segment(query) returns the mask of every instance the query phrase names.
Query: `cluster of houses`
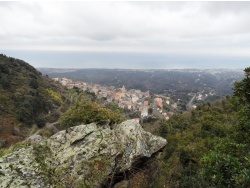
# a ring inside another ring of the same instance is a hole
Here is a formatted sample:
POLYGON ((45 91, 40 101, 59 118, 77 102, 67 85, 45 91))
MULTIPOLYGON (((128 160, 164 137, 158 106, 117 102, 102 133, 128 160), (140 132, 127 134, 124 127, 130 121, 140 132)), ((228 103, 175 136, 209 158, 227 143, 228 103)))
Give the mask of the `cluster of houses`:
POLYGON ((74 87, 78 88, 83 91, 86 91, 94 93, 98 98, 104 98, 107 103, 111 103, 113 102, 117 104, 118 104, 119 108, 131 110, 135 111, 139 111, 141 115, 141 119, 149 116, 149 108, 151 108, 159 114, 159 116, 169 121, 169 117, 173 116, 174 112, 164 112, 163 109, 163 103, 166 103, 166 105, 172 106, 173 110, 177 108, 177 104, 175 103, 170 102, 170 98, 168 97, 164 97, 168 100, 164 101, 162 97, 158 95, 154 95, 154 98, 153 103, 149 104, 151 103, 147 99, 151 97, 149 91, 143 92, 139 90, 133 89, 127 90, 124 86, 121 88, 117 88, 113 86, 104 86, 97 84, 91 84, 84 82, 79 82, 81 81, 74 82, 70 79, 66 78, 51 78, 55 81, 58 82, 69 89, 73 89, 74 87))
POLYGON ((176 109, 178 107, 176 102, 174 102, 169 98, 171 97, 165 97, 158 95, 155 94, 154 103, 156 109, 159 114, 161 114, 162 118, 166 119, 164 120, 169 120, 174 114, 173 112, 169 111, 170 112, 163 111, 163 105, 165 102, 166 106, 168 106, 172 108, 172 109, 176 109), (166 101, 163 100, 165 99, 166 101))
POLYGON ((163 99, 158 97, 154 99, 154 103, 150 105, 148 100, 146 99, 150 97, 150 95, 149 91, 143 92, 139 90, 133 89, 127 90, 124 86, 121 88, 116 88, 113 86, 104 86, 97 84, 91 84, 84 82, 79 82, 81 81, 74 82, 70 79, 66 78, 52 78, 53 80, 58 82, 69 89, 71 89, 75 87, 78 88, 83 91, 87 91, 95 93, 95 95, 99 98, 103 98, 108 102, 113 102, 117 104, 118 104, 119 108, 121 108, 136 111, 140 111, 141 115, 141 118, 146 118, 149 114, 149 108, 156 108, 162 115, 165 119, 169 119, 169 118, 166 113, 162 113, 163 105, 163 99))

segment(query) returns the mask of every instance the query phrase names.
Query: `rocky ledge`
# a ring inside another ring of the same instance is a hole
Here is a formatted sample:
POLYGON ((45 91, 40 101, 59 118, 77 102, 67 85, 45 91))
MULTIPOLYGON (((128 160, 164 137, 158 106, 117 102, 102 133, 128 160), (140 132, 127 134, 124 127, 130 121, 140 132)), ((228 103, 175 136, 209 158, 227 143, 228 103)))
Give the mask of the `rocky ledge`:
POLYGON ((19 188, 24 187, 102 187, 111 187, 114 182, 114 178, 118 175, 130 170, 141 158, 149 158, 153 154, 162 149, 167 144, 166 140, 143 130, 140 124, 133 120, 129 120, 115 126, 112 130, 109 126, 99 126, 93 123, 86 125, 75 126, 59 132, 48 139, 21 149, 10 154, 0 158, 0 177, 1 187, 19 188))

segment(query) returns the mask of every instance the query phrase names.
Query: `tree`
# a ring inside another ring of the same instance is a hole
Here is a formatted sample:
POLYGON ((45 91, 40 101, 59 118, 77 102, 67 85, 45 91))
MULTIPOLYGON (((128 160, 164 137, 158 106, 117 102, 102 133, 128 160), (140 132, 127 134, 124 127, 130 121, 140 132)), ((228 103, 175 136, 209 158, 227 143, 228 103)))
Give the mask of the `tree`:
POLYGON ((153 113, 153 109, 152 108, 148 108, 148 114, 152 114, 153 113))
POLYGON ((29 85, 34 89, 37 89, 38 87, 38 83, 36 79, 32 78, 29 85))
POLYGON ((3 89, 9 89, 10 87, 10 82, 7 75, 6 74, 2 74, 0 81, 1 86, 2 84, 3 89))
MULTIPOLYGON (((250 187, 250 136, 250 87, 250 68, 244 69, 246 77, 239 82, 235 82, 234 95, 233 99, 234 105, 238 105, 238 112, 237 121, 231 130, 231 134, 229 138, 223 140, 215 146, 216 147, 201 159, 201 163, 203 167, 201 174, 212 186, 221 187, 250 187)), ((227 105, 222 103, 222 106, 224 107, 227 105)))
POLYGON ((249 67, 244 70, 246 78, 245 77, 242 81, 238 82, 235 83, 235 90, 234 94, 235 98, 234 98, 238 103, 241 107, 240 106, 239 112, 238 123, 234 126, 235 130, 235 140, 238 142, 243 143, 250 144, 250 97, 250 77, 249 79, 250 73, 250 67, 249 67))
POLYGON ((250 187, 250 163, 249 159, 250 155, 249 152, 249 148, 244 144, 240 144, 234 143, 230 140, 225 140, 215 146, 215 149, 201 159, 201 164, 203 165, 203 169, 200 174, 213 186, 220 187, 250 187))
POLYGON ((36 119, 35 120, 36 125, 40 128, 43 128, 45 126, 46 122, 45 117, 41 115, 36 119))
POLYGON ((238 97, 239 101, 245 104, 250 105, 250 67, 249 67, 244 70, 245 74, 246 77, 242 80, 239 82, 237 82, 235 83, 234 94, 235 97, 238 97))
POLYGON ((18 120, 27 125, 31 125, 33 123, 34 107, 33 109, 32 99, 25 97, 27 98, 23 98, 23 100, 19 105, 18 103, 18 107, 17 116, 18 120))

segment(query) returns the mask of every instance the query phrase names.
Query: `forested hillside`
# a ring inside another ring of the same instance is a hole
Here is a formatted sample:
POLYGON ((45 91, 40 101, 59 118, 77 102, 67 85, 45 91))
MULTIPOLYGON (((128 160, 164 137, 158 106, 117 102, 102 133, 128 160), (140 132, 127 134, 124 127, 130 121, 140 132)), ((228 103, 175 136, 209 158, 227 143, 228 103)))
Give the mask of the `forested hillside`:
POLYGON ((181 115, 176 115, 169 121, 163 121, 158 133, 168 140, 168 144, 163 153, 163 157, 160 163, 161 168, 158 178, 155 182, 155 187, 244 187, 250 186, 250 107, 250 68, 245 68, 245 78, 241 81, 235 83, 234 96, 226 98, 218 101, 213 104, 208 103, 199 107, 195 110, 181 115))
POLYGON ((118 87, 122 87, 123 85, 128 89, 139 89, 143 91, 149 91, 156 94, 159 93, 164 93, 168 95, 174 96, 178 98, 185 99, 189 92, 196 92, 205 90, 206 91, 215 90, 219 96, 227 95, 231 95, 234 81, 241 80, 244 76, 241 70, 229 70, 217 69, 213 70, 185 69, 153 70, 119 69, 63 69, 43 68, 38 69, 44 74, 47 74, 51 77, 65 77, 73 80, 74 81, 83 81, 85 82, 118 87))
MULTIPOLYGON (((250 77, 250 68, 245 68, 245 79, 235 83, 234 94, 232 97, 227 96, 213 103, 208 103, 198 106, 195 110, 186 112, 182 114, 173 116, 169 121, 161 120, 160 128, 156 130, 157 134, 167 139, 168 143, 164 149, 161 156, 156 159, 152 159, 153 163, 148 163, 148 167, 141 171, 140 178, 148 176, 147 184, 154 187, 195 187, 199 188, 208 187, 250 187, 250 77), (155 178, 152 179, 147 170, 151 168, 155 178)), ((125 120, 120 110, 108 110, 101 104, 96 102, 96 97, 91 93, 82 92, 76 89, 66 91, 34 68, 23 61, 0 54, 0 149, 11 145, 26 138, 34 127, 43 127, 47 122, 51 123, 56 122, 58 125, 57 129, 64 129, 68 127, 95 122, 99 126, 110 124, 111 127, 125 120)), ((6 155, 9 151, 3 150, 1 155, 6 155)), ((155 126, 153 121, 150 126, 155 126)))
POLYGON ((60 87, 44 76, 38 71, 27 63, 21 60, 10 57, 0 54, 0 146, 3 147, 9 146, 11 143, 16 142, 23 139, 25 135, 31 126, 36 124, 38 126, 44 126, 46 119, 45 117, 55 109, 56 109, 61 105, 62 99, 60 92, 60 87))

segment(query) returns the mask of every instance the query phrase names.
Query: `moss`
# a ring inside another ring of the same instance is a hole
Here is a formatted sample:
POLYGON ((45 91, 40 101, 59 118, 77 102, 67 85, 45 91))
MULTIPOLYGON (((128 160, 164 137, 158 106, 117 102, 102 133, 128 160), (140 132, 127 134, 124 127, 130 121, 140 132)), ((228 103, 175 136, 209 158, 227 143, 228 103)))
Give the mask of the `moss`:
POLYGON ((107 175, 112 172, 108 172, 108 168, 110 168, 111 160, 111 158, 103 158, 96 157, 98 158, 91 159, 91 160, 86 162, 86 161, 82 164, 86 167, 88 167, 88 174, 85 175, 85 184, 90 187, 93 187, 98 184, 105 184, 107 181, 107 175))
POLYGON ((71 187, 82 188, 87 187, 84 182, 84 180, 76 180, 76 179, 72 174, 72 172, 69 172, 70 168, 70 166, 66 164, 63 166, 61 165, 59 169, 59 167, 55 167, 51 165, 49 159, 53 159, 51 155, 51 151, 49 147, 45 145, 37 145, 33 147, 34 152, 33 153, 35 157, 35 161, 39 164, 40 174, 46 185, 57 188, 64 188, 71 187))
POLYGON ((51 152, 50 148, 45 145, 34 145, 33 148, 33 154, 35 158, 35 160, 39 165, 40 170, 40 174, 43 178, 46 184, 52 185, 53 183, 53 170, 46 162, 47 157, 50 156, 51 152))
POLYGON ((30 143, 26 142, 19 142, 21 143, 16 143, 16 144, 7 149, 1 149, 0 152, 0 157, 5 156, 3 155, 7 155, 14 152, 19 150, 23 148, 26 148, 30 146, 30 143))
POLYGON ((5 149, 0 149, 0 157, 4 156, 6 151, 5 149))
POLYGON ((50 138, 48 137, 52 136, 52 132, 50 130, 46 129, 42 130, 39 132, 39 136, 40 135, 43 137, 50 138))

